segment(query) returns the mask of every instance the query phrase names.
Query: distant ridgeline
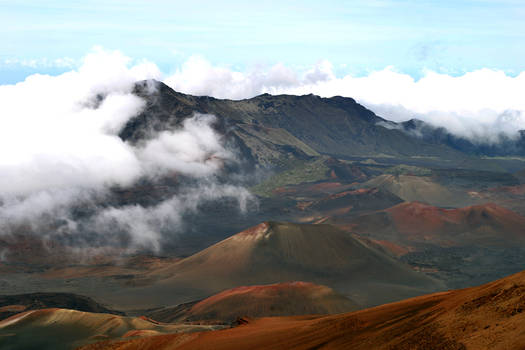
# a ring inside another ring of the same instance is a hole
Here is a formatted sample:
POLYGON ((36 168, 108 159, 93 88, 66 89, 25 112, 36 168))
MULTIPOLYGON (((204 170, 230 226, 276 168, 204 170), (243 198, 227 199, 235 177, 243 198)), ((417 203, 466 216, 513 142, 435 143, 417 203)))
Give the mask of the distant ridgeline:
POLYGON ((420 138, 426 142, 433 144, 443 144, 465 153, 486 156, 525 156, 525 130, 521 130, 517 131, 516 137, 512 138, 504 134, 500 134, 495 142, 489 142, 485 141, 476 143, 466 138, 455 135, 443 127, 436 127, 416 118, 399 124, 396 124, 402 128, 399 129, 420 138))
POLYGON ((419 164, 426 160, 439 167, 439 161, 458 162, 466 157, 479 156, 508 156, 525 155, 525 130, 516 140, 503 136, 498 144, 478 144, 416 119, 401 123, 395 123, 381 118, 352 99, 341 97, 323 98, 313 95, 298 96, 265 94, 246 100, 223 100, 205 96, 192 96, 176 92, 163 83, 155 81, 143 81, 136 84, 134 92, 147 101, 145 109, 125 125, 118 136, 133 143, 152 137, 156 132, 171 130, 196 112, 215 115, 218 119, 215 126, 226 136, 227 141, 237 146, 244 159, 260 166, 282 166, 295 159, 299 160, 324 155, 345 159, 363 158, 410 159, 419 164))

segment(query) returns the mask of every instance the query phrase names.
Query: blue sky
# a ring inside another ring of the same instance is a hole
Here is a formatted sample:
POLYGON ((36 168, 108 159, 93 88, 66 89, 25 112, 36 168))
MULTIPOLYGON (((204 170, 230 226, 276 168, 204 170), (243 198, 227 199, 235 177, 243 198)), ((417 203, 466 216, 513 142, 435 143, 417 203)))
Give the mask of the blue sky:
POLYGON ((337 75, 349 74, 361 75, 390 66, 417 79, 426 69, 457 76, 481 68, 500 69, 513 76, 525 69, 525 1, 486 0, 456 1, 403 1, 381 0, 335 1, 167 1, 163 0, 63 1, 0 1, 0 84, 16 82, 35 72, 55 74, 71 69, 94 46, 120 50, 130 57, 154 61, 167 75, 192 55, 201 55, 214 64, 240 70, 257 65, 270 65, 280 62, 298 70, 324 59, 332 62, 337 75))

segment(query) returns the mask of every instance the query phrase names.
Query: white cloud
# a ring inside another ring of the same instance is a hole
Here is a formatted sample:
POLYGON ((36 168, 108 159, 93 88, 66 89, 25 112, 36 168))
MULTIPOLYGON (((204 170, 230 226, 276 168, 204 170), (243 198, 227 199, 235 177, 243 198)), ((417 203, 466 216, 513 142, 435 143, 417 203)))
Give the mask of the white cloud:
POLYGON ((86 57, 82 66, 76 71, 71 71, 55 77, 44 75, 32 75, 23 82, 13 85, 0 86, 1 111, 0 148, 4 150, 0 159, 0 193, 22 194, 52 188, 78 186, 97 187, 108 184, 128 184, 140 174, 140 165, 131 148, 115 134, 116 130, 143 107, 143 101, 131 93, 134 82, 141 79, 158 77, 147 62, 128 68, 129 59, 118 52, 108 52, 97 50, 86 57), (97 95, 106 97, 95 109, 97 95))
POLYGON ((235 71, 221 67, 215 67, 201 57, 192 57, 173 75, 166 78, 165 82, 176 90, 186 93, 236 99, 248 98, 262 93, 281 94, 307 94, 312 93, 325 97, 331 97, 337 95, 355 98, 359 102, 375 111, 384 118, 396 121, 402 121, 417 117, 435 125, 448 127, 452 132, 468 137, 493 142, 500 132, 515 136, 517 129, 525 129, 525 99, 521 96, 525 88, 525 71, 514 77, 497 70, 482 69, 456 76, 427 71, 421 79, 417 80, 406 74, 397 72, 391 67, 360 77, 349 75, 337 78, 329 61, 320 61, 309 70, 298 72, 279 64, 264 70, 258 69, 246 72, 235 71))
POLYGON ((266 70, 258 68, 246 73, 234 71, 227 68, 214 66, 200 56, 191 56, 174 74, 166 78, 164 82, 175 90, 199 96, 205 95, 220 98, 240 99, 254 96, 263 92, 278 88, 298 86, 299 82, 295 72, 281 64, 275 65, 266 70))
POLYGON ((221 143, 221 140, 211 126, 215 118, 210 115, 201 115, 197 114, 194 118, 186 119, 183 123, 183 128, 178 130, 160 132, 156 138, 148 142, 145 146, 138 149, 138 156, 147 171, 173 171, 184 174, 201 177, 209 175, 219 170, 223 164, 224 160, 233 159, 233 154, 225 149, 221 143))
POLYGON ((208 180, 201 182, 197 187, 190 187, 177 195, 150 207, 143 207, 139 205, 129 205, 121 207, 109 207, 99 212, 91 223, 94 231, 102 235, 108 235, 120 230, 128 233, 131 240, 131 247, 148 247, 159 251, 163 233, 173 234, 184 228, 183 216, 188 213, 197 212, 200 205, 206 201, 228 198, 237 200, 240 210, 244 212, 247 206, 247 202, 253 200, 252 196, 249 191, 240 186, 230 185, 220 185, 208 180))
POLYGON ((72 214, 73 207, 80 203, 96 211, 92 221, 82 224, 111 241, 112 230, 125 233, 130 237, 132 246, 149 246, 159 249, 162 227, 169 223, 176 231, 184 212, 195 210, 198 203, 223 196, 238 197, 240 205, 246 200, 247 192, 241 187, 215 184, 213 176, 218 173, 225 161, 234 160, 234 155, 223 146, 221 138, 213 129, 214 116, 208 115, 197 115, 184 121, 179 129, 159 133, 152 139, 133 146, 119 138, 118 133, 128 120, 138 114, 145 107, 145 101, 131 93, 136 81, 146 79, 160 79, 160 70, 151 62, 132 63, 131 59, 116 51, 106 51, 98 48, 84 58, 79 68, 57 76, 33 75, 17 85, 0 85, 0 147, 3 151, 0 156, 0 233, 9 233, 24 225, 31 225, 33 232, 54 232, 58 234, 79 234, 79 228, 72 214), (194 179, 198 184, 188 186, 183 194, 177 195, 151 208, 145 208, 139 205, 123 207, 97 208, 98 199, 103 198, 112 186, 127 187, 141 178, 151 178, 172 174, 182 175, 194 179))

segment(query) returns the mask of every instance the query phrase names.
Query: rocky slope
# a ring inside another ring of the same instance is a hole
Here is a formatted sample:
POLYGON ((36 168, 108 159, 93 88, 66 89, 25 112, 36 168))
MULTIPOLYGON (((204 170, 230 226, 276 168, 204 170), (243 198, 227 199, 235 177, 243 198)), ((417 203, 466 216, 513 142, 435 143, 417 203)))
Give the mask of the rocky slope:
POLYGON ((299 96, 285 95, 274 96, 266 94, 245 100, 236 101, 186 95, 175 91, 161 82, 137 82, 135 93, 147 100, 147 107, 142 113, 128 122, 120 133, 121 138, 134 142, 147 138, 151 133, 174 128, 180 125, 181 121, 196 112, 215 115, 219 118, 217 127, 230 137, 231 142, 237 145, 245 156, 261 165, 281 165, 291 159, 301 159, 322 154, 340 157, 365 156, 438 156, 455 160, 462 154, 449 147, 427 143, 400 130, 381 126, 385 121, 352 99, 343 97, 323 98, 312 95, 299 96))

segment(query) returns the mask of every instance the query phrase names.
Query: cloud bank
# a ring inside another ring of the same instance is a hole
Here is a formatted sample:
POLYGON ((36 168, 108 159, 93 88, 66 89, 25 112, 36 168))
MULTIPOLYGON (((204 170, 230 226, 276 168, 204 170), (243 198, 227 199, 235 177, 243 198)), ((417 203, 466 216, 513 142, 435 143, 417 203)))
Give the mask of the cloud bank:
POLYGON ((143 110, 146 102, 132 93, 136 81, 146 79, 160 79, 160 73, 156 65, 149 62, 131 63, 131 59, 116 51, 112 52, 97 49, 85 57, 79 69, 56 76, 34 75, 15 85, 0 86, 1 113, 0 147, 3 151, 0 160, 0 233, 38 232, 44 235, 64 236, 78 244, 87 245, 124 242, 132 248, 145 247, 159 249, 163 233, 176 231, 181 227, 182 216, 189 211, 196 211, 200 203, 224 197, 237 198, 242 208, 250 195, 245 189, 231 184, 220 184, 214 179, 226 161, 236 161, 234 154, 224 146, 221 138, 212 127, 216 119, 210 115, 196 115, 184 121, 179 129, 159 133, 149 140, 133 146, 119 138, 118 133, 128 120, 143 110), (138 204, 123 206, 100 206, 111 193, 112 188, 129 188, 139 181, 160 179, 165 176, 175 176, 190 179, 190 184, 178 193, 150 208, 138 204), (85 212, 82 220, 78 220, 78 210, 85 212))
POLYGON ((235 199, 243 209, 252 198, 247 190, 233 183, 222 183, 217 180, 224 163, 237 161, 213 127, 214 117, 209 115, 197 115, 185 121, 179 129, 161 132, 148 141, 133 146, 118 137, 118 132, 126 122, 143 110, 146 102, 132 93, 135 81, 146 79, 161 79, 176 90, 185 93, 235 99, 249 98, 262 93, 279 94, 315 94, 325 97, 337 95, 353 97, 386 119, 401 121, 417 117, 437 126, 442 126, 459 135, 483 142, 497 142, 500 135, 516 136, 519 129, 525 129, 525 99, 520 95, 525 89, 525 72, 512 77, 500 71, 483 69, 456 77, 428 71, 419 81, 389 68, 360 77, 348 76, 337 77, 330 62, 322 61, 308 69, 298 71, 280 64, 269 67, 259 67, 243 72, 213 65, 201 57, 193 56, 169 76, 163 76, 155 64, 147 61, 137 62, 116 51, 96 49, 84 58, 78 69, 56 76, 35 74, 18 84, 0 86, 0 148, 0 234, 38 232, 44 235, 54 235, 82 245, 110 244, 161 249, 162 238, 182 229, 185 213, 195 212, 202 203, 227 197, 235 199), (138 204, 104 205, 114 188, 130 188, 138 182, 174 176, 189 179, 188 185, 156 204, 148 206, 138 204))
POLYGON ((118 52, 107 52, 99 50, 88 55, 78 71, 72 71, 55 77, 44 75, 32 75, 20 84, 0 86, 0 96, 2 103, 0 137, 0 147, 5 151, 0 158, 0 193, 26 194, 40 190, 55 188, 69 188, 73 186, 95 188, 108 184, 130 184, 140 173, 141 167, 131 148, 116 136, 115 132, 130 118, 140 111, 144 102, 130 92, 135 81, 160 75, 154 65, 146 63, 128 68, 129 59, 118 52))
POLYGON ((321 61, 309 69, 301 72, 295 71, 280 64, 265 69, 256 69, 246 72, 241 72, 214 66, 201 57, 193 56, 172 75, 166 78, 165 82, 173 88, 185 93, 235 99, 249 98, 262 93, 279 94, 315 94, 325 97, 339 96, 352 97, 386 119, 400 121, 418 118, 437 126, 444 126, 452 132, 479 142, 496 142, 500 134, 515 137, 518 130, 525 129, 525 99, 521 96, 525 88, 525 71, 514 77, 497 70, 483 69, 456 76, 427 71, 421 79, 417 80, 406 74, 399 73, 390 67, 380 71, 375 71, 363 77, 355 77, 351 75, 336 77, 332 64, 327 61, 321 61))

